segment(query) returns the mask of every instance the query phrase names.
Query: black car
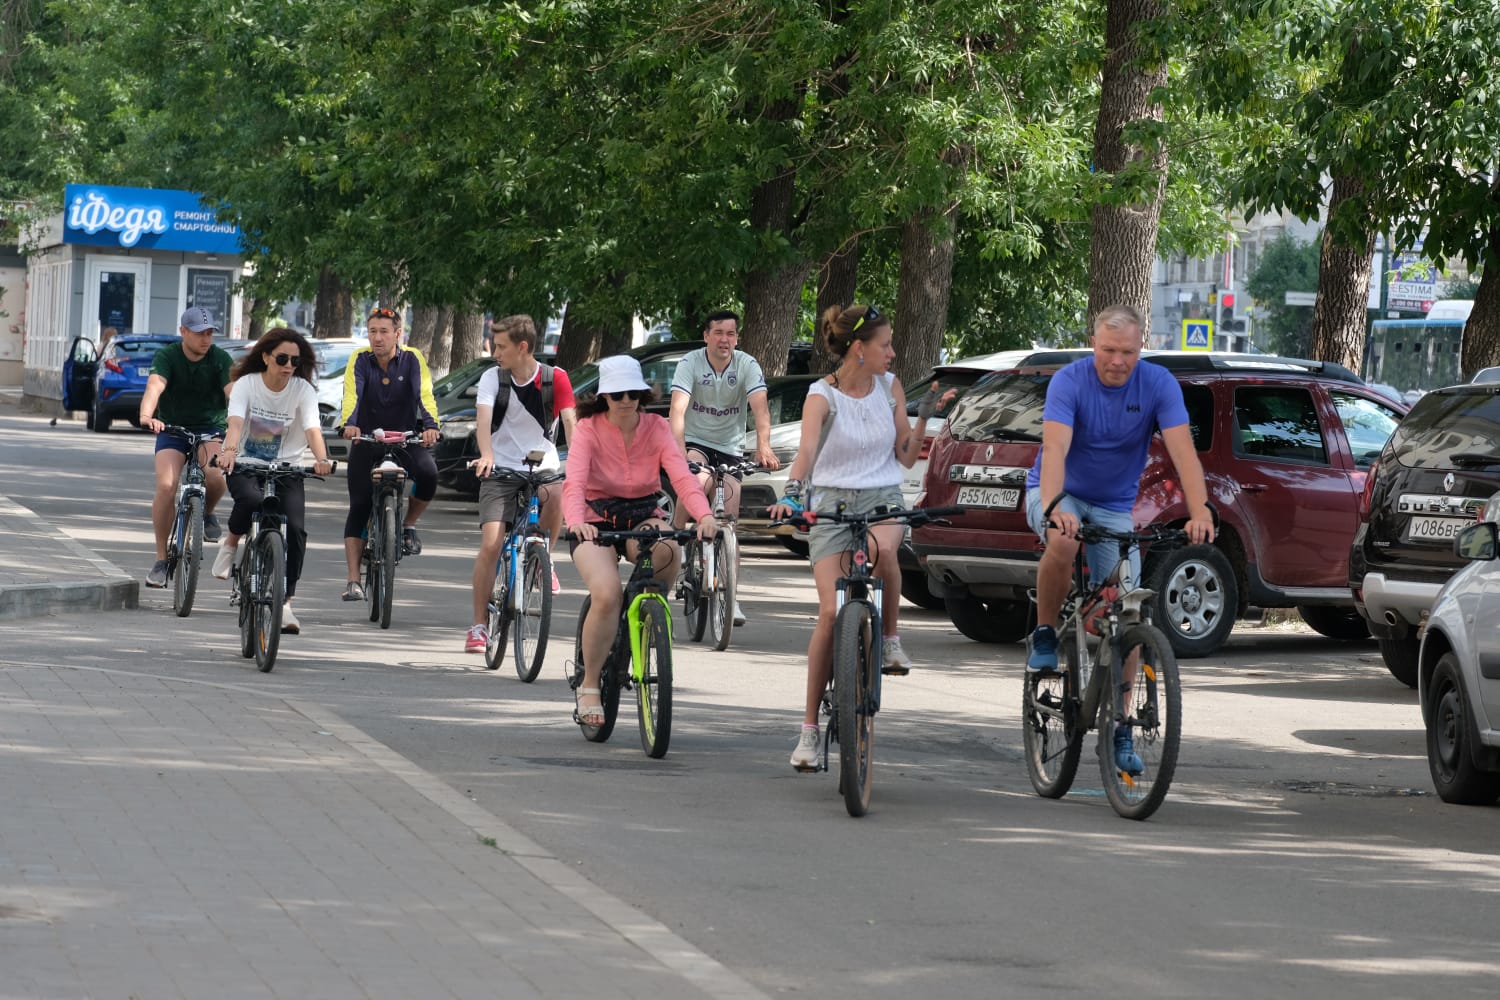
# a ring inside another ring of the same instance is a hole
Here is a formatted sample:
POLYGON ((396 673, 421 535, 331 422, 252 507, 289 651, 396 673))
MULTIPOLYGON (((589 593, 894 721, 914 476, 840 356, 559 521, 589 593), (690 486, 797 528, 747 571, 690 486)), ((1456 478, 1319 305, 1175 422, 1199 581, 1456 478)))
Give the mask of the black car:
POLYGON ((1444 582, 1466 563, 1452 550, 1455 536, 1474 521, 1487 500, 1500 490, 1500 383, 1483 383, 1448 387, 1425 394, 1401 421, 1372 469, 1366 486, 1363 519, 1354 539, 1349 560, 1349 582, 1358 608, 1379 644, 1386 666, 1399 681, 1417 687, 1420 628, 1444 582))

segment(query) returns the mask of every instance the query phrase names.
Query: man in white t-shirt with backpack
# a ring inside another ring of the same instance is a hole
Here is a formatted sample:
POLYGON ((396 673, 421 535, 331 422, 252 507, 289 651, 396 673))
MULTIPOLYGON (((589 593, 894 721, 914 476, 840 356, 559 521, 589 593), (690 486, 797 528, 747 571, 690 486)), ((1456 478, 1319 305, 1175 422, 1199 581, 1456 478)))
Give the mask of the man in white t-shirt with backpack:
MULTIPOLYGON (((563 370, 540 363, 534 356, 538 340, 535 324, 528 315, 513 315, 491 322, 492 353, 498 363, 481 377, 476 396, 476 439, 481 457, 473 465, 480 482, 481 543, 473 569, 473 599, 474 623, 466 635, 465 652, 484 654, 487 644, 487 608, 505 535, 515 518, 526 514, 518 509, 519 484, 506 483, 487 478, 494 467, 526 472, 525 457, 534 450, 547 454, 539 469, 558 469, 560 462, 554 439, 560 421, 568 439, 572 438, 577 417, 571 381, 563 370)), ((538 493, 541 524, 554 547, 562 526, 561 481, 541 487, 538 493)), ((554 594, 561 589, 555 568, 551 579, 554 594)))
MULTIPOLYGON (((770 423, 766 382, 760 365, 754 357, 735 348, 738 340, 738 315, 725 309, 708 315, 703 335, 707 347, 684 356, 675 369, 671 390, 670 419, 673 432, 689 461, 708 464, 731 464, 742 461, 747 414, 753 417, 756 442, 754 460, 767 469, 776 470, 781 465, 770 445, 770 423)), ((725 511, 733 516, 739 512, 739 479, 729 475, 724 479, 725 511)), ((705 471, 697 475, 711 504, 713 500, 712 476, 705 471)), ((733 615, 734 626, 743 626, 747 619, 737 600, 733 615)), ((680 528, 686 523, 686 507, 678 504, 674 519, 680 528)))

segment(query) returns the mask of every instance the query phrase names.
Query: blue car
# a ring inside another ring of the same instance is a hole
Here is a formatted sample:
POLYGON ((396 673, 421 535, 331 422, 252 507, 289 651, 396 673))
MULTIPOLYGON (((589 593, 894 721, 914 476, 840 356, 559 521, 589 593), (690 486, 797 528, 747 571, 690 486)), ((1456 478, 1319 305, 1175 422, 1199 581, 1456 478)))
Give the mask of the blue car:
POLYGON ((127 419, 134 426, 139 427, 139 408, 151 369, 154 353, 162 347, 180 341, 179 334, 119 334, 110 339, 101 357, 93 340, 82 337, 75 338, 63 367, 63 406, 68 411, 86 411, 88 428, 102 433, 107 432, 115 419, 127 419))

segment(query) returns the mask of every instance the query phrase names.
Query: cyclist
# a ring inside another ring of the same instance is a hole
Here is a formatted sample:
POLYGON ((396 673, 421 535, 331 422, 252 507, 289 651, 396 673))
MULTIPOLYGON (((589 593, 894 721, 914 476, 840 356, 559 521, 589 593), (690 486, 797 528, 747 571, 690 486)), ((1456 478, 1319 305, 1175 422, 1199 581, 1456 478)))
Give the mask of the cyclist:
MULTIPOLYGON (((437 490, 437 467, 430 450, 438 439, 438 421, 430 371, 421 352, 401 345, 400 315, 394 310, 376 306, 367 317, 368 346, 355 350, 346 368, 341 419, 343 437, 351 439, 377 429, 392 431, 421 427, 422 447, 399 452, 397 460, 411 477, 415 488, 403 524, 403 551, 409 555, 420 554, 422 547, 415 526, 437 490)), ((347 580, 343 598, 346 602, 365 599, 359 570, 365 532, 373 503, 372 469, 385 453, 380 445, 360 441, 352 445, 345 467, 350 505, 344 528, 347 580)))
MULTIPOLYGON (((1146 327, 1140 313, 1128 305, 1113 305, 1100 312, 1093 323, 1092 357, 1080 358, 1056 372, 1048 386, 1043 418, 1042 446, 1026 480, 1027 523, 1042 539, 1045 547, 1038 569, 1036 590, 1037 626, 1028 640, 1028 671, 1053 671, 1058 665, 1056 626, 1070 586, 1080 524, 1089 523, 1124 532, 1134 529, 1132 513, 1152 434, 1160 427, 1163 442, 1180 478, 1189 514, 1185 528, 1192 543, 1212 542, 1214 530, 1203 471, 1195 450, 1181 386, 1167 370, 1154 364, 1139 365, 1146 327)), ((1127 588, 1140 578, 1140 556, 1136 549, 1122 565, 1119 542, 1104 541, 1091 546, 1087 554, 1091 578, 1099 579, 1121 569, 1120 586, 1127 588)), ((1133 775, 1144 771, 1128 726, 1116 732, 1115 765, 1133 775)), ((1136 664, 1130 661, 1123 668, 1127 690, 1133 680, 1136 664)))
MULTIPOLYGON (((842 500, 851 514, 905 506, 900 487, 902 466, 910 468, 919 456, 926 424, 939 402, 932 391, 922 396, 916 427, 908 422, 903 388, 888 369, 895 358, 890 321, 874 307, 855 304, 845 309, 830 307, 822 316, 819 329, 820 341, 838 363, 834 373, 811 384, 802 417, 799 450, 789 472, 785 495, 771 509, 772 517, 786 517, 801 510, 805 492, 807 509, 831 510, 842 500)), ((809 645, 804 721, 791 762, 796 770, 815 770, 819 743, 818 711, 832 668, 833 630, 836 612, 836 582, 844 573, 844 561, 855 546, 852 527, 833 523, 813 525, 809 533, 810 555, 819 602, 819 613, 809 645)), ((900 570, 896 554, 905 532, 900 523, 884 523, 870 527, 871 553, 886 596, 882 603, 883 673, 906 675, 913 666, 898 637, 900 570)))
MULTIPOLYGON (((250 473, 233 473, 238 457, 300 465, 309 447, 316 458, 315 472, 325 476, 331 469, 322 435, 314 377, 316 361, 312 347, 302 335, 286 326, 268 330, 234 367, 228 412, 228 428, 220 462, 229 472, 228 486, 234 501, 228 528, 212 569, 214 577, 227 579, 235 560, 238 543, 251 527, 252 515, 260 506, 264 497, 260 482, 250 473)), ((306 547, 304 482, 292 478, 277 487, 285 518, 286 542, 286 585, 281 632, 299 634, 300 625, 290 606, 301 573, 306 547)))
MULTIPOLYGON (((479 381, 476 400, 476 425, 491 432, 475 434, 481 456, 473 467, 481 482, 479 505, 482 538, 473 571, 473 597, 475 624, 467 632, 465 651, 484 654, 487 644, 487 607, 504 538, 516 516, 526 516, 517 506, 521 485, 485 479, 495 467, 524 472, 526 455, 537 449, 547 453, 539 468, 556 469, 561 465, 553 437, 560 419, 568 442, 574 439, 576 420, 573 390, 566 372, 540 363, 534 356, 538 340, 534 321, 528 315, 514 315, 491 322, 491 345, 497 366, 485 372, 479 381)), ((538 490, 541 524, 554 547, 562 523, 561 487, 553 483, 538 490)), ((552 573, 553 593, 561 590, 555 568, 552 573)))
MULTIPOLYGON (((621 553, 592 543, 600 529, 626 530, 647 525, 668 526, 658 503, 661 473, 665 472, 678 494, 680 504, 696 519, 699 538, 711 539, 718 529, 708 502, 689 469, 666 418, 642 411, 654 398, 635 357, 623 355, 601 359, 597 396, 585 405, 585 419, 578 422, 570 447, 563 496, 564 516, 573 533, 572 558, 589 591, 591 607, 583 629, 584 679, 576 694, 575 722, 593 727, 605 723, 598 682, 602 666, 614 639, 623 595, 617 564, 621 553)), ((657 582, 669 593, 677 575, 680 551, 675 542, 663 542, 670 551, 655 562, 657 582)), ((623 554, 634 559, 640 543, 631 541, 623 554)))
MULTIPOLYGON (((705 349, 688 354, 677 364, 671 384, 670 418, 672 430, 689 461, 708 464, 733 464, 742 461, 747 406, 754 419, 756 441, 755 461, 770 470, 781 466, 769 443, 770 420, 764 375, 756 358, 735 348, 738 337, 738 315, 725 309, 708 315, 704 331, 705 349)), ((724 480, 725 511, 738 512, 740 488, 738 478, 731 475, 724 480)), ((697 476, 707 499, 713 499, 713 476, 702 470, 697 476)), ((736 598, 732 619, 735 626, 745 625, 746 617, 736 598)), ((673 520, 678 528, 686 524, 686 510, 679 505, 673 520)))
MULTIPOLYGON (((155 353, 139 412, 139 424, 156 434, 154 466, 156 487, 151 508, 157 557, 145 580, 148 587, 166 587, 166 548, 175 517, 175 497, 189 447, 186 439, 163 432, 166 424, 181 426, 198 433, 222 432, 225 426, 228 386, 233 359, 226 351, 212 343, 217 327, 208 309, 197 305, 184 311, 180 318, 180 342, 166 345, 155 353)), ((204 539, 212 542, 221 539, 221 526, 213 512, 226 490, 224 475, 209 464, 220 449, 217 441, 203 445, 200 457, 205 473, 204 539)))

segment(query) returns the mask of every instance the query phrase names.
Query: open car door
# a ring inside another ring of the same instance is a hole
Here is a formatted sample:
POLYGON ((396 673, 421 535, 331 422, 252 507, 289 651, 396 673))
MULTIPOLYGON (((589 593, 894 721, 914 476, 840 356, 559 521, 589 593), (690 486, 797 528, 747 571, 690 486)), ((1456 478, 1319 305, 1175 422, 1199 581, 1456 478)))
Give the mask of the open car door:
POLYGON ((62 380, 63 402, 64 409, 70 411, 91 410, 95 388, 95 381, 98 364, 98 351, 93 340, 81 336, 74 339, 63 365, 62 380))

